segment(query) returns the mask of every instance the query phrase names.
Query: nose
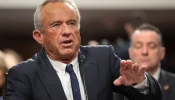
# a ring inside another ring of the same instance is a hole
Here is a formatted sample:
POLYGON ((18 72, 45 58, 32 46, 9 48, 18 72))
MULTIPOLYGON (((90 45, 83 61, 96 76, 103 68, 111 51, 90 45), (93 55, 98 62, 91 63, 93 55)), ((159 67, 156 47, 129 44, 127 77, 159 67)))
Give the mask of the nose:
POLYGON ((63 23, 62 28, 62 35, 66 37, 69 37, 71 34, 71 30, 67 24, 65 23, 63 23))
POLYGON ((146 55, 144 56, 148 55, 148 48, 147 47, 143 47, 142 51, 142 55, 146 55))

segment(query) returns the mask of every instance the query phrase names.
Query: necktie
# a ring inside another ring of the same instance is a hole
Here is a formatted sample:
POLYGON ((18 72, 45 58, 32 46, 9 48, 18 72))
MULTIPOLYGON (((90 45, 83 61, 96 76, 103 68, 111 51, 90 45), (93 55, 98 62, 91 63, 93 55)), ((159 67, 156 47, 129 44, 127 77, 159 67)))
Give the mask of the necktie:
POLYGON ((78 80, 75 73, 74 73, 72 64, 70 64, 66 66, 66 70, 70 75, 71 82, 73 95, 74 100, 81 100, 80 90, 78 80))

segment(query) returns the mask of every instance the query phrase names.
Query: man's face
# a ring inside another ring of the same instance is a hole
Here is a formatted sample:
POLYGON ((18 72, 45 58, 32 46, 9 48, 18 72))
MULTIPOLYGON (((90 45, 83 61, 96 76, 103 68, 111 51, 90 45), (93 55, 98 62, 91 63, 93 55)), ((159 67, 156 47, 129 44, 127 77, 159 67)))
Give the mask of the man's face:
POLYGON ((160 37, 155 31, 147 30, 138 30, 134 32, 131 38, 131 48, 130 46, 129 51, 130 59, 134 61, 132 62, 139 63, 141 65, 147 65, 148 67, 148 71, 151 71, 157 69, 159 65, 161 60, 163 59, 165 51, 165 48, 161 46, 160 41, 160 37))
POLYGON ((42 43, 41 43, 44 47, 48 56, 49 56, 53 59, 58 61, 67 60, 72 60, 78 55, 78 51, 80 44, 81 40, 79 30, 79 24, 78 17, 77 13, 73 7, 67 3, 49 3, 42 8, 43 28, 43 32, 41 35, 42 39, 42 43))

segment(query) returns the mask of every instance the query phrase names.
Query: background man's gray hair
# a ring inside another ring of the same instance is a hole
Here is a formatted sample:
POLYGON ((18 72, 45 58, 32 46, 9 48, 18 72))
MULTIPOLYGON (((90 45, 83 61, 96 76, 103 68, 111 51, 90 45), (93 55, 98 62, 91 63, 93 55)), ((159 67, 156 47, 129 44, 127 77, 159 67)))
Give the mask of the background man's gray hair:
POLYGON ((34 25, 35 29, 40 31, 43 32, 43 27, 42 23, 43 25, 42 21, 43 19, 42 18, 41 11, 44 6, 50 2, 62 2, 60 3, 65 2, 71 5, 75 10, 78 16, 79 27, 80 25, 80 17, 81 19, 80 14, 78 8, 75 3, 74 1, 70 0, 46 0, 38 6, 34 14, 34 25))

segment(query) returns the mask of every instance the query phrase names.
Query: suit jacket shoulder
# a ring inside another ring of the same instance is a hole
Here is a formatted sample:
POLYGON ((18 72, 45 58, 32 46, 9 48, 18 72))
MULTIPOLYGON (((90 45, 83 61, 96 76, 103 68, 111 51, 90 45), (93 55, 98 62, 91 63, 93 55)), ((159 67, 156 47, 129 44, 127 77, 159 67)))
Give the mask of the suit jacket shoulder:
POLYGON ((164 70, 162 68, 160 74, 159 78, 159 82, 162 88, 163 92, 163 99, 161 100, 174 100, 175 96, 174 94, 175 90, 175 85, 174 87, 175 81, 175 74, 164 70))

